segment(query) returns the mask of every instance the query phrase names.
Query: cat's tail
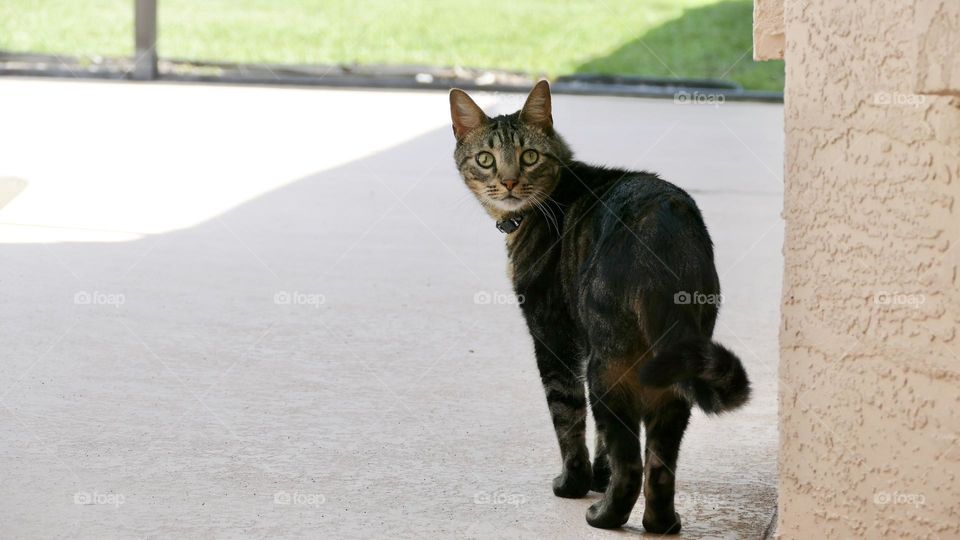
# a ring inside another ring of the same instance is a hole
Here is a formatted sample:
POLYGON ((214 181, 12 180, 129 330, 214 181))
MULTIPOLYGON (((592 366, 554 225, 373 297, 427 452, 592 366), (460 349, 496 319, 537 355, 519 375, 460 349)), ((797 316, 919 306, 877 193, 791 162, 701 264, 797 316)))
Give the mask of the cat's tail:
POLYGON ((653 387, 662 388, 673 386, 682 397, 708 414, 717 414, 733 410, 745 404, 749 399, 751 391, 748 377, 740 359, 725 347, 708 339, 682 341, 668 347, 640 366, 638 376, 642 384, 653 387))

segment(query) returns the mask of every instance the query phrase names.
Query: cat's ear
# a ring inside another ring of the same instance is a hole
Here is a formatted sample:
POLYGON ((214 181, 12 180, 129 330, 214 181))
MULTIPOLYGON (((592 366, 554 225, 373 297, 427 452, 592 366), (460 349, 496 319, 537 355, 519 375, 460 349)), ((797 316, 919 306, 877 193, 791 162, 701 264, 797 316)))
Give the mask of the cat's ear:
POLYGON ((541 80, 534 87, 528 96, 520 114, 520 120, 525 123, 539 127, 549 132, 553 127, 550 89, 547 80, 541 80))
POLYGON ((467 133, 483 125, 488 119, 484 112, 479 107, 464 91, 455 88, 450 91, 450 103, 451 113, 454 135, 459 142, 467 133))

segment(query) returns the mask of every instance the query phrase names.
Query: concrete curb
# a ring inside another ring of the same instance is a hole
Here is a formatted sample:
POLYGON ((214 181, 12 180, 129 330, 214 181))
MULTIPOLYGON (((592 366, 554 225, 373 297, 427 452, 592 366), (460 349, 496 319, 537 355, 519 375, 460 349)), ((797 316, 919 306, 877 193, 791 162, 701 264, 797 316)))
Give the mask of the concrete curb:
MULTIPOLYGON (((515 72, 420 66, 373 66, 238 64, 163 59, 160 63, 160 71, 155 81, 193 82, 209 84, 241 84, 306 87, 446 90, 454 86, 467 90, 526 93, 537 77, 515 72)), ((778 92, 744 90, 735 84, 724 81, 704 79, 669 79, 591 75, 561 76, 550 85, 556 94, 660 98, 667 98, 683 102, 711 103, 728 101, 783 102, 783 94, 778 92)), ((19 76, 88 79, 133 80, 133 65, 128 59, 96 59, 92 62, 83 62, 78 59, 46 55, 0 53, 0 76, 19 76)))

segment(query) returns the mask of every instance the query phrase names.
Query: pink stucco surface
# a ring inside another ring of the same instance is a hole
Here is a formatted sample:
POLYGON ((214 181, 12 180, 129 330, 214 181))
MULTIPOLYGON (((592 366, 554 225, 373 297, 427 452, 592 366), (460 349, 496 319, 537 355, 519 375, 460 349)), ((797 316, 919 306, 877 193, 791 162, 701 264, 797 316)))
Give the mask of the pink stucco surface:
POLYGON ((918 41, 917 52, 917 92, 960 96, 960 3, 955 0, 918 0, 915 7, 913 30, 916 32, 918 41))
POLYGON ((753 18, 754 60, 767 60, 782 59, 784 52, 784 0, 755 0, 753 18))
POLYGON ((928 29, 950 42, 958 37, 950 22, 930 17, 932 29, 914 26, 926 9, 955 10, 948 2, 850 0, 843 2, 811 1, 785 3, 785 241, 781 331, 779 533, 781 538, 960 538, 960 390, 960 342, 957 335, 960 313, 960 99, 917 92, 918 71, 949 73, 942 65, 918 65, 920 54, 935 64, 950 57, 931 49, 928 29))

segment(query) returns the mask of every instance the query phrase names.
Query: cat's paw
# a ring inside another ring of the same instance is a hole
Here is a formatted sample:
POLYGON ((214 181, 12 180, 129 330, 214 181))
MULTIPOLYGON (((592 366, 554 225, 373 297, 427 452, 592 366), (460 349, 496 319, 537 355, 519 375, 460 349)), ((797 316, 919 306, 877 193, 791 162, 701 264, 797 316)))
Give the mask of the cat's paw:
POLYGON ((591 485, 591 477, 590 468, 574 470, 567 469, 553 480, 553 491, 555 496, 563 498, 582 498, 589 492, 591 485))
POLYGON ((625 513, 615 511, 605 504, 606 498, 595 503, 589 507, 586 513, 586 520, 588 524, 596 528, 609 529, 613 529, 620 528, 628 521, 630 514, 629 510, 625 513))
POLYGON ((643 519, 642 524, 646 532, 664 535, 668 535, 679 534, 682 528, 680 515, 674 513, 672 519, 668 517, 660 518, 653 518, 645 515, 643 519))
POLYGON ((610 481, 611 473, 609 462, 605 455, 602 455, 595 458, 592 468, 592 479, 591 490, 597 492, 604 493, 610 481))

